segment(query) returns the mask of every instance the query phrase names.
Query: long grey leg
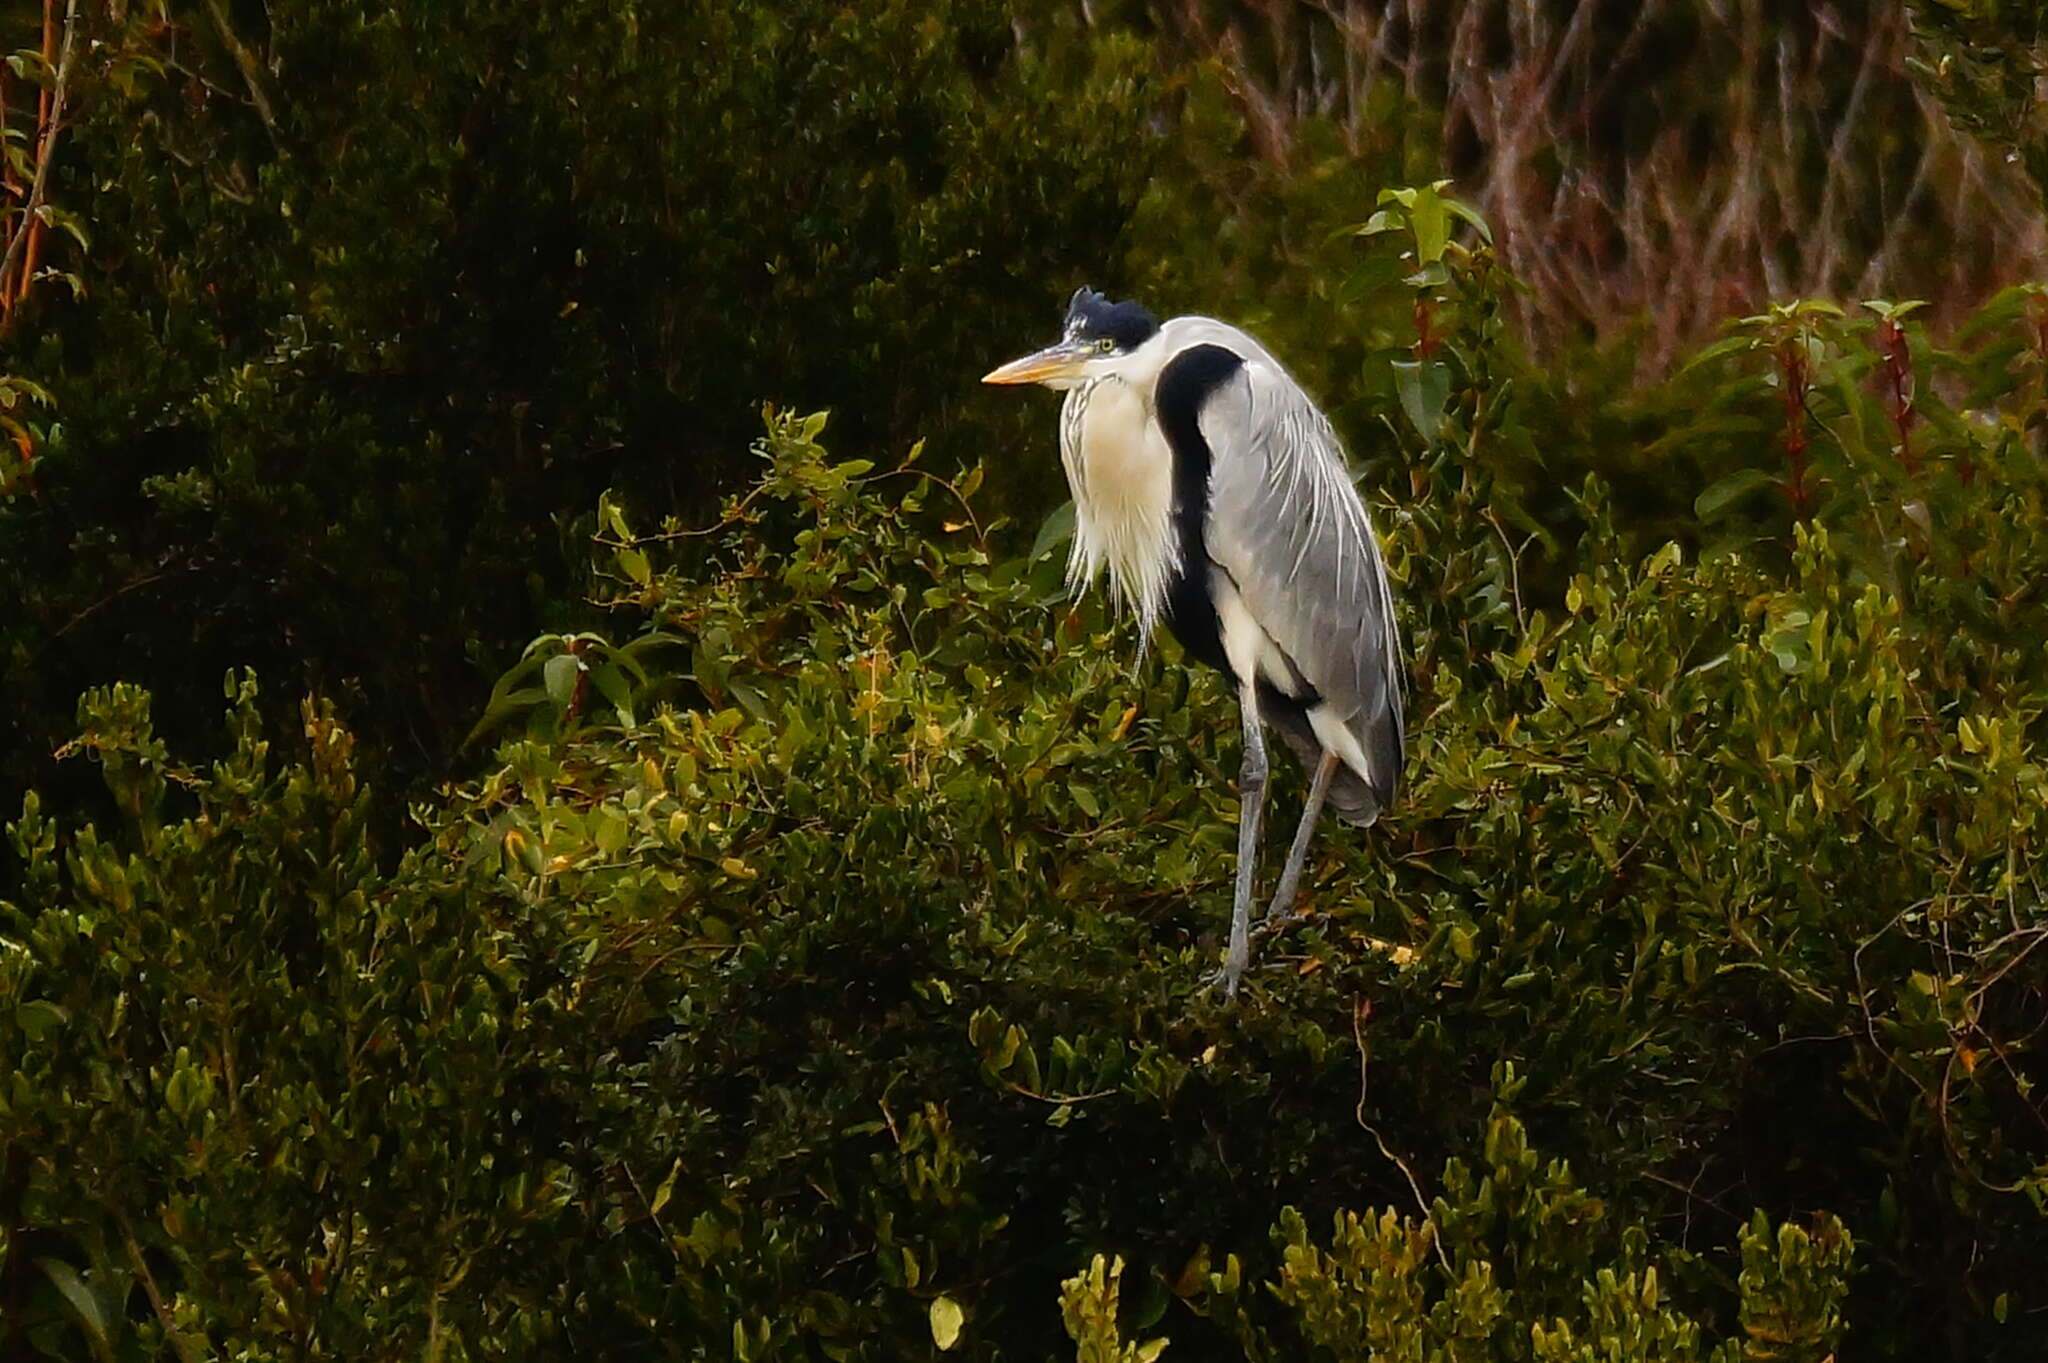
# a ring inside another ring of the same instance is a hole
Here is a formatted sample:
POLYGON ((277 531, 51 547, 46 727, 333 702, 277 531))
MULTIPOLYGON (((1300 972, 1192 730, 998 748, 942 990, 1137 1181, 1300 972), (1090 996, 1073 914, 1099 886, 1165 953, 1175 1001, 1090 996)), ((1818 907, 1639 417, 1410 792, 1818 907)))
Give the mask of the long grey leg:
POLYGON ((1240 779, 1241 804, 1238 860, 1233 916, 1223 978, 1226 999, 1233 999, 1249 959, 1249 921, 1253 878, 1255 874, 1261 813, 1268 773, 1268 765, 1258 708, 1255 682, 1241 685, 1240 695, 1244 748, 1240 779))
POLYGON ((1271 926, 1285 919, 1295 897, 1311 840, 1339 760, 1334 752, 1326 749, 1314 771, 1303 812, 1282 872, 1276 894, 1266 917, 1266 924, 1271 926))

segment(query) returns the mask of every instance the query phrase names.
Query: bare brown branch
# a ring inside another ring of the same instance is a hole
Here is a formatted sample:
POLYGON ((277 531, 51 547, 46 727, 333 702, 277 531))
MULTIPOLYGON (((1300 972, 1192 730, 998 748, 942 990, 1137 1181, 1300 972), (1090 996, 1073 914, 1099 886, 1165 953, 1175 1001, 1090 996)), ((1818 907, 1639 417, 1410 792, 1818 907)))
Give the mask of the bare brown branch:
POLYGON ((1262 155, 1286 158, 1309 117, 1329 118, 1363 152, 1379 132, 1366 119, 1371 93, 1390 85, 1442 126, 1442 167, 1494 222, 1500 258, 1533 289, 1516 303, 1521 330, 1537 347, 1641 334, 1641 370, 1647 378, 1727 316, 1788 295, 1926 297, 1937 326, 1955 319, 2000 286, 2037 273, 2048 254, 2048 232, 2021 169, 1989 156, 1907 74, 1912 37, 1901 6, 1823 7, 1787 16, 1756 0, 1701 5, 1652 0, 1626 13, 1586 0, 1564 7, 1527 0, 1481 0, 1451 8, 1413 0, 1327 0, 1301 5, 1164 0, 1161 6, 1189 49, 1223 61, 1262 155))

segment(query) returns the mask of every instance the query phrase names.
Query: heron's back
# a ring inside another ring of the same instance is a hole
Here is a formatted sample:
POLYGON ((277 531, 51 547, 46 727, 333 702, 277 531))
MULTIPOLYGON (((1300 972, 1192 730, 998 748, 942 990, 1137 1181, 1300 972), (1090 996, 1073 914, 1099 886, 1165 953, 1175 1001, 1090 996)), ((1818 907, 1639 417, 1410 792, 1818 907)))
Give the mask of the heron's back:
MULTIPOLYGON (((1311 769, 1327 746, 1342 759, 1328 803, 1350 822, 1369 825, 1396 795, 1405 755, 1403 696, 1390 588, 1372 527, 1329 423, 1277 362, 1245 334, 1209 319, 1176 319, 1167 329, 1186 328, 1179 357, 1163 369, 1157 389, 1160 420, 1177 461, 1207 463, 1207 504, 1200 508, 1200 553, 1223 579, 1211 585, 1210 600, 1234 595, 1262 638, 1256 640, 1262 709, 1311 769), (1227 352, 1237 363, 1220 363, 1215 351, 1227 352)), ((1176 469, 1177 520, 1188 522, 1190 480, 1176 469)), ((1196 537, 1183 530, 1183 558, 1190 558, 1196 537)))

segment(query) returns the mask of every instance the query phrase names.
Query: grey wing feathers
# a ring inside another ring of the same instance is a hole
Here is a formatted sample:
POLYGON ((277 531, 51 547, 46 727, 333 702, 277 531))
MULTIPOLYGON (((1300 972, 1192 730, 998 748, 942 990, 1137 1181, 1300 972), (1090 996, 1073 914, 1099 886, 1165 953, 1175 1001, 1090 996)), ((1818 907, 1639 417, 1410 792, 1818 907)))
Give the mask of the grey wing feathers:
MULTIPOLYGON (((1286 374, 1261 355, 1210 396, 1198 419, 1212 458, 1207 542, 1211 558, 1228 573, 1251 614, 1359 743, 1370 768, 1361 784, 1339 781, 1330 794, 1333 808, 1359 821, 1368 821, 1394 797, 1404 757, 1404 716, 1399 649, 1389 588, 1378 545, 1330 424, 1286 374)), ((1302 723, 1282 728, 1291 745, 1308 762, 1321 746, 1302 723)))

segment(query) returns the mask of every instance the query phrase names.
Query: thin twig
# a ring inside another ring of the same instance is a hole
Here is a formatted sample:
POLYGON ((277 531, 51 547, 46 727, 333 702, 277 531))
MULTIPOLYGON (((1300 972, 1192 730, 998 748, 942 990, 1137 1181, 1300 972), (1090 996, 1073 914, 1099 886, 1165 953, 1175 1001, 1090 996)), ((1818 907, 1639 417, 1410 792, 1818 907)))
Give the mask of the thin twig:
POLYGON ((261 65, 254 54, 233 30, 221 0, 206 0, 206 8, 223 43, 230 53, 248 88, 251 104, 274 141, 277 132, 274 111, 260 83, 261 65))
POLYGON ((911 466, 887 470, 873 475, 866 481, 877 481, 881 478, 903 474, 915 475, 936 483, 950 492, 958 503, 970 526, 974 531, 978 546, 986 551, 987 546, 986 537, 966 497, 954 483, 926 469, 911 466))
POLYGON ((200 1356, 175 1324, 170 1308, 146 1263, 139 1245, 124 1216, 119 1218, 125 1247, 165 1336, 170 1342, 183 1363, 199 1363, 200 1356))
POLYGON ((1354 1003, 1353 1016, 1354 1040, 1359 1052, 1360 1074, 1360 1092, 1354 1111, 1356 1121, 1373 1139, 1381 1154, 1401 1172, 1408 1184, 1425 1223, 1431 1226, 1431 1244, 1442 1267, 1447 1274, 1453 1274, 1454 1270, 1437 1234, 1428 1203, 1408 1163, 1390 1149, 1377 1128, 1365 1118, 1366 1102, 1369 1080, 1369 1049, 1363 1029, 1372 1011, 1371 1001, 1361 998, 1354 1003))
MULTIPOLYGON (((1731 1211, 1712 1198, 1697 1192, 1695 1187, 1682 1184, 1655 1171, 1643 1171, 1643 1177, 1681 1193, 1691 1202, 1695 1202, 1712 1210, 1738 1224, 1743 1223, 1744 1217, 1731 1211)), ((1691 1213, 1688 1209, 1686 1234, 1690 1231, 1691 1213)))
POLYGON ((1013 1082, 1007 1082, 1006 1086, 1009 1090, 1027 1098, 1055 1106, 1069 1106, 1113 1095, 1117 1090, 1113 1089, 1084 1094, 1061 1097, 1039 1093, 1013 1082))
POLYGON ((188 555, 182 559, 175 558, 159 563, 156 570, 124 582, 93 602, 75 612, 51 637, 59 638, 124 595, 178 573, 194 571, 202 565, 188 555))
POLYGON ((728 527, 740 521, 748 507, 764 489, 764 485, 758 485, 712 524, 696 529, 635 535, 623 540, 611 538, 600 533, 593 536, 593 542, 608 548, 625 548, 644 543, 659 543, 706 536, 728 527))
POLYGON ((1493 510, 1490 506, 1483 513, 1484 517, 1494 530, 1508 556, 1511 572, 1511 584, 1518 628, 1526 633, 1527 621, 1524 609, 1520 584, 1518 556, 1493 510))

